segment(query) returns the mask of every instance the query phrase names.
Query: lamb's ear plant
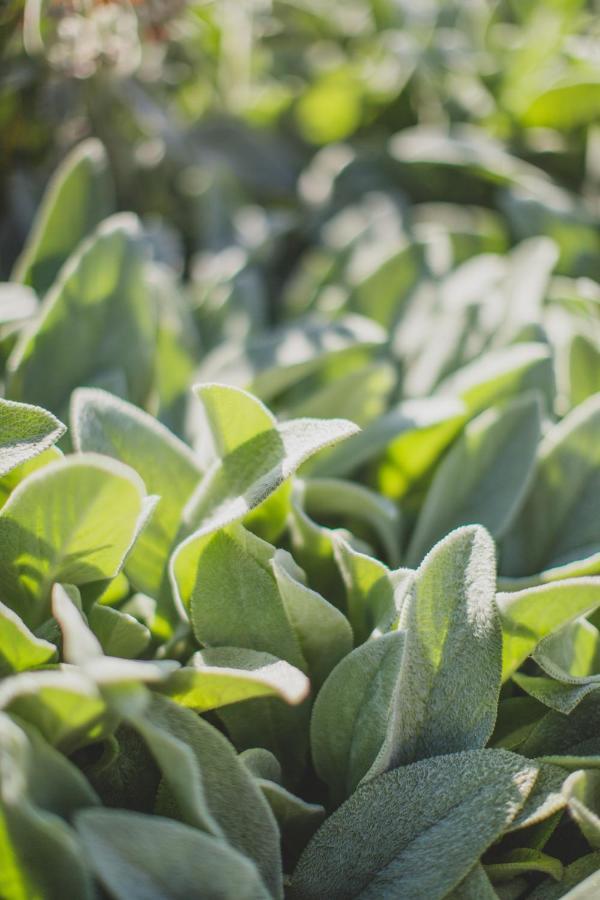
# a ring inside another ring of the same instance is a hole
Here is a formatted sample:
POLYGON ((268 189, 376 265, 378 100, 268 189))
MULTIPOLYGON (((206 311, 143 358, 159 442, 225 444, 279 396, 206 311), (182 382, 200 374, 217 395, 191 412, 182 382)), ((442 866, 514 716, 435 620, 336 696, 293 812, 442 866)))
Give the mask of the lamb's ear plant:
MULTIPOLYGON (((247 283, 262 283, 274 246, 230 246, 210 257, 215 268, 237 265, 232 276, 185 274, 181 254, 168 254, 162 229, 114 210, 106 154, 93 139, 68 157, 51 186, 8 288, 0 288, 0 354, 5 398, 0 398, 0 900, 283 899, 576 900, 597 895, 600 866, 600 427, 598 294, 580 274, 581 259, 564 238, 536 167, 473 137, 428 135, 418 128, 391 146, 387 164, 420 181, 415 146, 429 175, 451 162, 458 183, 472 178, 488 199, 498 189, 512 236, 534 212, 554 223, 554 240, 536 232, 510 251, 496 211, 421 202, 401 215, 384 190, 346 206, 343 177, 326 156, 314 163, 329 200, 315 204, 293 278, 278 271, 269 290, 282 290, 271 329, 247 283), (519 196, 533 181, 541 193, 535 200, 519 196)), ((300 179, 308 198, 313 170, 300 179)))

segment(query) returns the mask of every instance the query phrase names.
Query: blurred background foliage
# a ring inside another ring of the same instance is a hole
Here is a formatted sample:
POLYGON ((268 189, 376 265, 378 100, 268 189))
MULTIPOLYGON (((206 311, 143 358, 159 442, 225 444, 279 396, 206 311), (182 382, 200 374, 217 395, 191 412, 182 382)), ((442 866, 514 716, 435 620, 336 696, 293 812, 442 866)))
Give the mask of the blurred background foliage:
POLYGON ((560 251, 555 272, 573 278, 596 278, 600 270, 599 204, 600 164, 600 7, 598 0, 292 0, 222 0, 186 3, 182 0, 5 0, 0 9, 0 202, 1 278, 8 278, 50 175, 71 147, 87 136, 98 136, 108 151, 119 209, 131 209, 144 218, 159 258, 190 278, 193 307, 205 310, 202 339, 207 348, 225 336, 242 335, 264 323, 319 308, 330 316, 352 308, 390 326, 391 311, 428 275, 438 279, 475 253, 500 253, 519 241, 538 234, 552 237, 560 251))

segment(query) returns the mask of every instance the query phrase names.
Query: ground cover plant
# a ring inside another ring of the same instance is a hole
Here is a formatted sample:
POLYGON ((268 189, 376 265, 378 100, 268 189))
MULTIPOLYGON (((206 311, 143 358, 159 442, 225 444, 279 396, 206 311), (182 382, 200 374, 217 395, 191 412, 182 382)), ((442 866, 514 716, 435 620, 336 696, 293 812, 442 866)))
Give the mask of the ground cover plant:
POLYGON ((322 3, 252 4, 239 20, 229 4, 175 4, 147 11, 97 4, 87 19, 71 5, 47 15, 35 4, 11 3, 3 14, 11 83, 27 84, 17 105, 3 82, 0 115, 10 126, 5 152, 0 348, 0 892, 1 900, 392 899, 405 900, 580 900, 600 894, 600 325, 597 132, 598 78, 590 48, 595 25, 591 3, 556 3, 411 5, 356 2, 353 15, 322 3), (18 186, 31 196, 61 153, 61 132, 73 144, 46 184, 26 234, 14 203, 18 186), (70 98, 58 135, 30 113, 49 90, 70 98), (161 64, 180 73, 161 86, 146 68, 158 52, 161 64), (81 39, 84 27, 119 36, 123 44, 81 39), (236 54, 250 23, 244 83, 236 54), (149 166, 156 127, 166 146, 149 166), (218 166, 210 155, 232 141, 218 166), (130 97, 126 113, 108 99, 130 97), (146 151, 131 152, 141 131, 146 151))

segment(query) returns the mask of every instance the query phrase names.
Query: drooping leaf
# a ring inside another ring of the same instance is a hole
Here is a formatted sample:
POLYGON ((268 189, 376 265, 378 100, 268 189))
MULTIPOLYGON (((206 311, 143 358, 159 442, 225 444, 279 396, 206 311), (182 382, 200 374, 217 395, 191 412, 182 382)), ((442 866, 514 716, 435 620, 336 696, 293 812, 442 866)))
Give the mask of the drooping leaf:
MULTIPOLYGON (((187 748, 193 765, 197 767, 211 819, 216 822, 220 832, 233 848, 254 860, 266 886, 275 898, 283 897, 278 830, 270 809, 258 787, 229 743, 219 731, 189 710, 183 709, 164 697, 155 696, 141 718, 137 717, 133 723, 141 732, 145 739, 160 732, 187 748)), ((176 777, 182 786, 176 799, 181 803, 185 793, 185 781, 176 770, 177 759, 170 761, 166 758, 171 787, 176 777)))
POLYGON ((178 704, 201 712, 260 697, 274 697, 294 706, 306 698, 309 690, 309 680, 297 669, 269 654, 245 649, 221 647, 204 650, 193 655, 189 665, 174 672, 160 690, 178 704))

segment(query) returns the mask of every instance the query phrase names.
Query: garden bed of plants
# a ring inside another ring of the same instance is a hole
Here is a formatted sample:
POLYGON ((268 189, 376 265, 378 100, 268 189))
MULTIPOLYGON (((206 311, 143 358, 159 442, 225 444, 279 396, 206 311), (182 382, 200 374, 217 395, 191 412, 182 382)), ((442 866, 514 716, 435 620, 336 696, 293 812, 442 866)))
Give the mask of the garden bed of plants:
POLYGON ((598 25, 593 2, 477 3, 250 3, 243 11, 225 2, 175 4, 157 20, 113 3, 35 17, 36 4, 7 4, 0 46, 9 66, 0 87, 2 139, 0 346, 0 900, 526 900, 582 900, 600 896, 600 210, 598 25), (124 44, 91 42, 90 27, 124 44), (248 27, 247 72, 238 56, 248 27))

